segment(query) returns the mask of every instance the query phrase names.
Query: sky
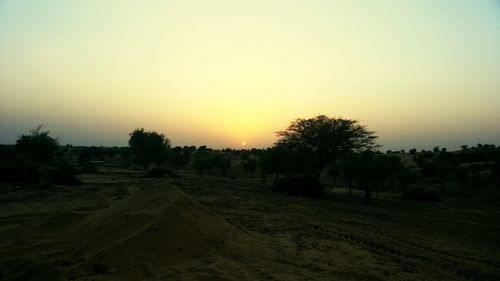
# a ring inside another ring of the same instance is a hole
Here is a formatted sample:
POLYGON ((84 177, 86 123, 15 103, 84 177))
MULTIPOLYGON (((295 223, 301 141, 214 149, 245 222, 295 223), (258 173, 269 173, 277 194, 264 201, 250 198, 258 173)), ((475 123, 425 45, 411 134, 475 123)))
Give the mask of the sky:
POLYGON ((18 136, 41 124, 64 144, 118 146, 127 145, 129 133, 137 127, 164 133, 174 145, 207 145, 214 148, 237 147, 268 147, 276 140, 275 132, 285 129, 295 118, 309 118, 320 114, 357 120, 378 135, 383 149, 447 147, 452 150, 463 144, 500 144, 500 0, 420 0, 416 1, 378 0, 296 0, 126 1, 0 0, 0 143, 15 143, 18 136))

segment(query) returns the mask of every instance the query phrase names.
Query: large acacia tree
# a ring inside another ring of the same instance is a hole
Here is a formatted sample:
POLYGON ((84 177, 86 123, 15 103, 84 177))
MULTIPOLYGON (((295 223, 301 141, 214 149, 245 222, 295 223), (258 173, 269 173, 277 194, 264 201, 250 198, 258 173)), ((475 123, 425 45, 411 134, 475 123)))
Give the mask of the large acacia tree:
MULTIPOLYGON (((352 153, 370 149, 376 147, 376 137, 373 131, 368 130, 365 126, 360 124, 357 120, 346 119, 342 118, 331 118, 325 115, 319 115, 315 117, 307 119, 297 119, 291 123, 286 130, 278 132, 278 139, 274 146, 278 147, 282 147, 290 151, 305 155, 308 163, 307 174, 318 180, 327 165, 343 157, 352 153)), ((305 163, 297 163, 302 165, 305 163)))

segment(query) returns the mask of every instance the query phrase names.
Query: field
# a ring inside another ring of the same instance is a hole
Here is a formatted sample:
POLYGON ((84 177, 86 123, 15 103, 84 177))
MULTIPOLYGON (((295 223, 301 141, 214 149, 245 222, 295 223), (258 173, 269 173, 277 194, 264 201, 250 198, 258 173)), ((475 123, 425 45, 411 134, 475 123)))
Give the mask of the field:
POLYGON ((21 188, 8 187, 0 196, 0 280, 367 280, 500 280, 500 197, 494 189, 474 196, 457 197, 438 203, 402 201, 398 193, 384 193, 370 205, 362 204, 362 194, 358 191, 349 199, 344 189, 335 187, 331 197, 323 199, 302 198, 274 192, 258 180, 234 179, 186 174, 181 178, 148 179, 139 171, 112 169, 96 174, 79 176, 84 184, 79 186, 58 186, 45 190, 28 186, 21 188))

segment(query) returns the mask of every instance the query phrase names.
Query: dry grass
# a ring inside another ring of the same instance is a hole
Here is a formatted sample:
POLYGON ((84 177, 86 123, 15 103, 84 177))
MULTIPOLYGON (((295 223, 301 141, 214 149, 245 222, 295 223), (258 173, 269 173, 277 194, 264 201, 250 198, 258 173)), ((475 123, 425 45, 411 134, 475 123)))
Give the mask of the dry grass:
POLYGON ((457 198, 440 203, 423 203, 399 200, 397 196, 387 194, 370 206, 362 205, 359 198, 350 199, 338 187, 334 196, 328 199, 309 199, 274 193, 266 186, 242 180, 234 180, 185 174, 183 179, 146 179, 135 173, 111 173, 83 176, 84 185, 76 187, 58 187, 50 191, 23 188, 0 195, 0 271, 4 280, 150 280, 498 280, 500 276, 500 247, 498 243, 500 210, 494 198, 500 199, 494 192, 466 199, 457 198))

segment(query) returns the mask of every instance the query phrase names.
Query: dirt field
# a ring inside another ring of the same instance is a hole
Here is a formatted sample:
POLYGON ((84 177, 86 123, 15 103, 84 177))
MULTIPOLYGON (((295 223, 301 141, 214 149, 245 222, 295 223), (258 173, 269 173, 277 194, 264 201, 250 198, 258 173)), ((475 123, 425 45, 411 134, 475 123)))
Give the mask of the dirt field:
POLYGON ((401 201, 397 195, 385 194, 370 207, 360 203, 361 198, 349 199, 338 189, 333 197, 328 199, 307 199, 271 192, 269 187, 244 181, 207 177, 188 176, 182 179, 146 179, 135 173, 114 171, 114 173, 82 176, 84 185, 73 187, 58 186, 51 190, 39 190, 32 188, 9 189, 0 196, 0 280, 477 280, 500 280, 500 211, 498 195, 482 196, 461 200, 450 200, 443 203, 429 203, 401 201))

